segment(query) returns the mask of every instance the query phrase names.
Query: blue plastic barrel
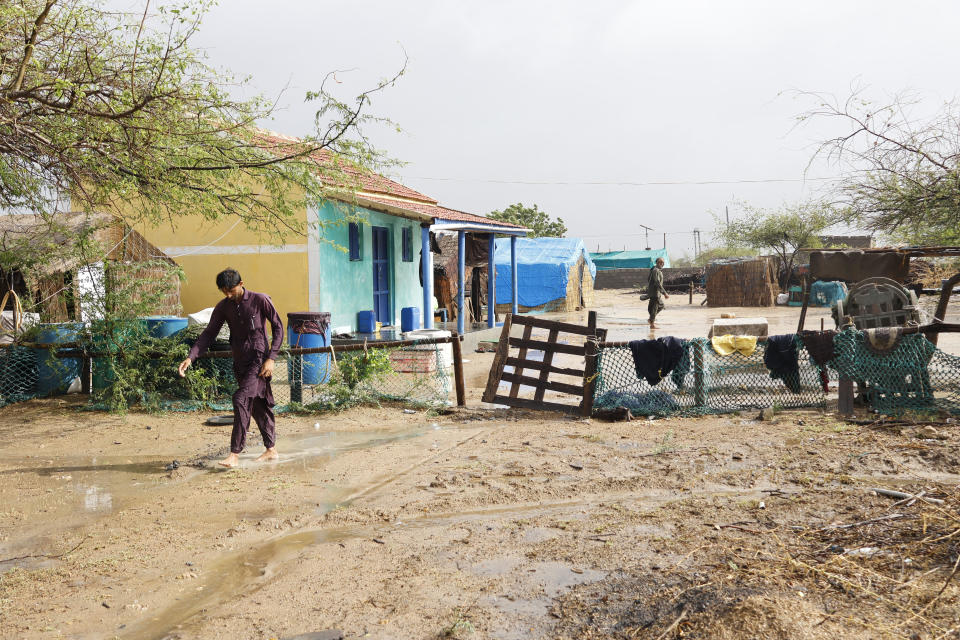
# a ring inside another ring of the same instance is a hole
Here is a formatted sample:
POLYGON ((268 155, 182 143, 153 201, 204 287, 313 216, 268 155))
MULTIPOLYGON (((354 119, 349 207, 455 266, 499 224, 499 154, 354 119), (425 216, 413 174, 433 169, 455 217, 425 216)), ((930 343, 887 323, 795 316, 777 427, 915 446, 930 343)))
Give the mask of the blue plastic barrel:
MULTIPOLYGON (((330 346, 330 324, 331 314, 327 312, 294 312, 287 314, 288 345, 292 348, 316 348, 330 346)), ((330 377, 329 357, 328 353, 302 355, 302 383, 310 385, 327 383, 330 377)), ((293 358, 288 360, 288 379, 293 380, 293 358)))
POLYGON ((371 311, 361 311, 357 313, 357 331, 361 333, 371 333, 375 332, 376 324, 376 319, 374 311, 370 310, 371 311))
POLYGON ((406 332, 416 330, 421 328, 420 315, 420 311, 419 307, 406 307, 401 309, 401 331, 406 332))
POLYGON ((73 380, 80 375, 81 367, 81 358, 57 358, 51 350, 60 344, 76 342, 83 327, 83 323, 57 323, 42 325, 35 341, 37 345, 51 345, 51 347, 36 347, 37 365, 37 392, 40 396, 65 392, 73 380))
POLYGON ((186 328, 188 324, 188 319, 174 316, 148 316, 141 319, 149 335, 155 338, 164 338, 169 337, 186 328))

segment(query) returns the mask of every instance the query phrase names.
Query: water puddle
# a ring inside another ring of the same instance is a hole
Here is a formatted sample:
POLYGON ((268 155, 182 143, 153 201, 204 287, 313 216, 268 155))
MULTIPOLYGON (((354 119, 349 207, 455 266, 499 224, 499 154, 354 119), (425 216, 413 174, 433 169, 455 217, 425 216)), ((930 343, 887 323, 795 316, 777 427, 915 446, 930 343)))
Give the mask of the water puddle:
MULTIPOLYGON (((227 600, 235 594, 255 590, 285 561, 310 546, 387 536, 393 531, 425 529, 429 527, 462 525, 507 517, 530 518, 564 514, 569 518, 572 512, 595 506, 597 502, 590 500, 571 500, 557 502, 489 508, 458 512, 426 515, 412 520, 390 524, 360 525, 299 532, 283 536, 247 551, 232 554, 205 571, 193 594, 133 628, 119 634, 126 640, 147 640, 158 639, 188 627, 191 619, 202 610, 227 600)), ((602 579, 602 572, 575 569, 561 563, 539 563, 531 575, 540 582, 547 594, 558 593, 574 584, 602 579)), ((512 571, 515 566, 507 559, 498 559, 476 570, 491 576, 512 571)), ((650 505, 665 503, 693 492, 679 496, 665 493, 650 497, 650 505)), ((550 601, 548 597, 542 604, 537 601, 536 610, 544 613, 550 601)), ((622 498, 636 498, 636 494, 624 494, 622 498)), ((617 498, 607 495, 603 501, 607 502, 617 498)))
MULTIPOLYGON (((570 588, 577 585, 602 580, 607 576, 607 572, 580 568, 561 562, 551 561, 536 563, 522 572, 515 571, 511 568, 503 572, 509 578, 514 578, 514 583, 508 592, 495 596, 488 596, 481 600, 482 604, 499 611, 510 619, 508 623, 500 625, 492 631, 491 637, 501 640, 525 640, 531 637, 528 630, 541 625, 554 599, 570 588), (524 597, 514 594, 525 594, 530 592, 545 594, 537 597, 524 597)), ((492 566, 499 561, 506 561, 510 558, 501 558, 488 561, 492 566)))
POLYGON ((86 511, 95 512, 111 513, 113 509, 113 499, 111 493, 99 487, 93 486, 86 488, 84 492, 84 507, 86 511))
MULTIPOLYGON (((14 532, 0 546, 7 556, 39 556, 0 565, 0 573, 16 566, 39 568, 56 564, 43 556, 67 532, 86 526, 92 522, 146 501, 151 502, 164 499, 157 494, 177 485, 168 480, 171 471, 169 458, 126 456, 67 456, 51 459, 30 460, 29 465, 0 470, 0 475, 37 474, 46 501, 49 517, 14 532)), ((316 431, 282 437, 280 444, 281 456, 279 463, 293 465, 292 470, 298 473, 312 473, 346 452, 376 448, 400 441, 415 438, 436 430, 429 424, 402 431, 378 430, 359 432, 316 431)), ((345 489, 324 487, 320 495, 312 497, 311 502, 320 504, 321 513, 329 510, 348 497, 345 489)), ((210 467, 206 472, 180 465, 177 480, 185 480, 227 470, 210 467)), ((239 520, 258 521, 272 517, 275 513, 239 513, 239 520)), ((264 468, 263 463, 253 463, 259 452, 241 456, 241 467, 264 468)), ((423 447, 431 451, 429 441, 423 447)), ((264 557, 275 555, 276 550, 264 557)))

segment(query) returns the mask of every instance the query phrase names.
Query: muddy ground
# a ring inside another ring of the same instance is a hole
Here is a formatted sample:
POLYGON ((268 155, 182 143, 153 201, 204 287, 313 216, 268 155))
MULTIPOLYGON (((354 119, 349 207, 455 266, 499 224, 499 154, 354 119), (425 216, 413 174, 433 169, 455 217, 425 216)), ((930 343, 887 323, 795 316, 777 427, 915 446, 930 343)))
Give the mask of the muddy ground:
MULTIPOLYGON (((750 414, 615 422, 575 419, 558 414, 482 409, 473 384, 469 408, 444 414, 384 405, 319 416, 278 416, 280 463, 255 464, 260 445, 254 428, 240 469, 220 470, 212 462, 226 453, 230 426, 204 426, 208 413, 107 415, 83 410, 80 400, 34 400, 0 410, 0 638, 285 638, 335 628, 347 638, 956 638, 960 621, 960 543, 960 436, 954 423, 914 424, 864 419, 857 425, 817 411, 788 411, 762 422, 750 414), (918 501, 878 495, 875 487, 922 495, 918 501)), ((473 380, 481 380, 490 354, 470 354, 473 380)))
POLYGON ((254 448, 238 470, 220 471, 208 459, 224 453, 228 427, 203 426, 197 414, 110 418, 51 400, 4 409, 0 461, 4 571, 0 580, 3 638, 280 638, 334 627, 350 638, 586 638, 751 637, 935 637, 957 623, 957 590, 950 587, 924 616, 905 622, 908 603, 882 601, 843 582, 832 584, 814 569, 837 559, 869 565, 897 553, 897 580, 934 590, 944 583, 957 557, 956 542, 910 560, 875 539, 882 523, 829 531, 850 539, 801 541, 813 531, 899 513, 918 529, 925 508, 928 528, 936 525, 936 504, 901 505, 868 491, 876 486, 949 499, 960 476, 959 437, 951 424, 933 428, 850 424, 817 412, 789 412, 768 423, 740 416, 614 423, 472 410, 445 415, 407 414, 400 408, 365 408, 323 417, 280 417, 281 463, 256 465, 254 448), (846 552, 879 547, 864 558, 846 552))

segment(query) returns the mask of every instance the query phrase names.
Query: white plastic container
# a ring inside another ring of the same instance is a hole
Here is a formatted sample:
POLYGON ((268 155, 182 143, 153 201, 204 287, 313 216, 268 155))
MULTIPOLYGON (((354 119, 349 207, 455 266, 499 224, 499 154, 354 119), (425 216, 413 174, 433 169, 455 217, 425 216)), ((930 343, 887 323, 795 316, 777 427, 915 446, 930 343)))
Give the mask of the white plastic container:
MULTIPOLYGON (((408 348, 415 350, 431 351, 435 349, 439 349, 439 364, 447 374, 452 373, 453 361, 453 351, 451 342, 437 345, 433 344, 416 345, 408 348)), ((436 329, 419 329, 403 333, 404 340, 418 340, 429 339, 448 338, 452 336, 452 331, 436 329)))

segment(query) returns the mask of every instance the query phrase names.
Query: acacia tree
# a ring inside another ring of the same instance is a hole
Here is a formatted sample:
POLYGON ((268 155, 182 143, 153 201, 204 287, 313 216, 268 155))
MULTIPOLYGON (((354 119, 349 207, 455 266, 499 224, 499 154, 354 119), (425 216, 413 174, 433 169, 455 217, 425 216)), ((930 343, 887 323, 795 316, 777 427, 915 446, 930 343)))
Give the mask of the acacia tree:
POLYGON ((552 219, 546 212, 539 210, 536 204, 531 207, 526 207, 520 202, 509 206, 502 210, 494 210, 487 215, 494 220, 516 224, 531 229, 527 237, 563 237, 567 232, 567 228, 561 218, 552 219))
POLYGON ((212 68, 190 44, 210 3, 206 1, 153 7, 145 0, 141 15, 111 11, 98 0, 7 0, 0 4, 0 207, 50 216, 68 197, 73 211, 121 210, 130 223, 172 221, 187 213, 213 219, 229 216, 241 218, 249 227, 266 232, 303 231, 297 213, 322 199, 330 188, 348 188, 364 170, 377 167, 381 159, 361 130, 361 125, 376 119, 366 113, 371 94, 392 84, 398 76, 391 77, 346 103, 328 92, 325 83, 305 97, 317 103, 314 134, 297 141, 267 134, 254 125, 271 114, 273 104, 262 98, 239 100, 231 97, 238 80, 212 68))
POLYGON ((819 102, 817 106, 801 116, 802 120, 838 121, 843 132, 819 145, 817 155, 839 165, 848 172, 839 190, 840 199, 846 207, 845 216, 849 222, 858 222, 870 229, 913 244, 957 244, 960 240, 960 103, 948 102, 933 115, 921 116, 922 105, 918 99, 901 94, 881 103, 866 99, 863 90, 855 90, 843 101, 819 94, 806 94, 819 102))
POLYGON ((717 219, 718 230, 716 234, 728 247, 743 247, 772 252, 780 262, 781 290, 785 290, 793 271, 797 250, 806 247, 820 247, 819 234, 836 222, 837 214, 831 207, 822 203, 810 202, 783 206, 776 210, 767 210, 742 204, 745 215, 731 221, 728 226, 717 219))

